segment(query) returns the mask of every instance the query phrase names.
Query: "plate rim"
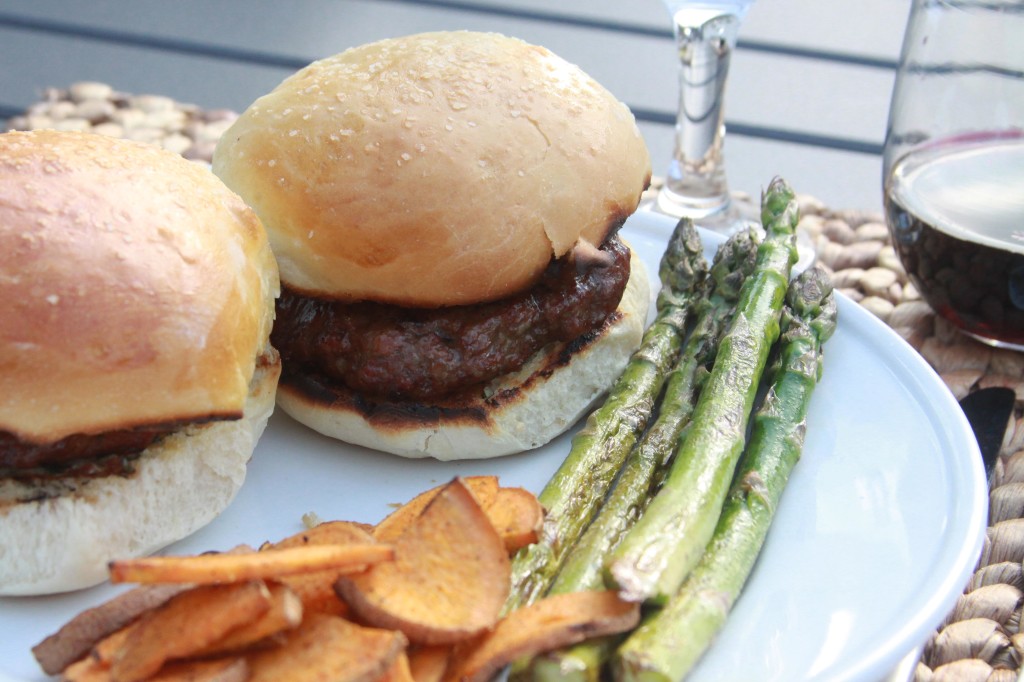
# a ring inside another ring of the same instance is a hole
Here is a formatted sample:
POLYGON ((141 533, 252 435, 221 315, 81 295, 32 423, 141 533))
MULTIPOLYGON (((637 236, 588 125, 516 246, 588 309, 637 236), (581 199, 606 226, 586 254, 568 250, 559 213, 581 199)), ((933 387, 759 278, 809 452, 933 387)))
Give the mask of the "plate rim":
MULTIPOLYGON (((969 426, 953 395, 925 359, 890 327, 846 296, 838 294, 840 321, 845 333, 857 333, 871 340, 871 344, 886 349, 886 364, 896 373, 903 386, 912 379, 914 396, 929 395, 931 399, 926 405, 928 422, 941 431, 935 434, 950 450, 962 447, 972 455, 953 458, 956 465, 949 475, 967 496, 968 509, 960 508, 951 518, 950 528, 960 529, 955 543, 946 531, 941 546, 947 551, 952 547, 952 561, 946 569, 941 592, 923 597, 921 605, 907 620, 901 621, 880 646, 864 655, 855 667, 840 671, 828 670, 831 680, 882 679, 912 650, 922 644, 952 609, 967 583, 980 555, 987 526, 988 486, 977 445, 969 426)), ((625 228, 658 240, 666 240, 675 224, 674 218, 642 210, 629 218, 625 228)), ((26 682, 29 678, 16 678, 0 669, 0 682, 26 682)), ((702 240, 721 241, 723 237, 701 230, 702 240)), ((656 269, 650 275, 656 279, 656 269)))

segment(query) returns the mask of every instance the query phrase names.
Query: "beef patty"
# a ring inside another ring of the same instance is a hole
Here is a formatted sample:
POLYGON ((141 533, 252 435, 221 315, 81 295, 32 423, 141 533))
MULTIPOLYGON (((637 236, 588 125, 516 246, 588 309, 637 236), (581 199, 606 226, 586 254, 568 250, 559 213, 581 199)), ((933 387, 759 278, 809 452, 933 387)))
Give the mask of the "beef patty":
POLYGON ((126 473, 128 469, 126 456, 139 453, 164 434, 175 429, 178 425, 158 426, 146 429, 119 430, 93 435, 76 434, 50 444, 36 444, 23 441, 13 434, 0 430, 0 477, 29 478, 48 478, 56 476, 96 476, 126 473))
POLYGON ((68 477, 98 477, 132 473, 131 461, 139 454, 162 438, 189 425, 235 418, 214 415, 205 418, 152 424, 130 429, 121 429, 93 434, 74 434, 52 443, 35 443, 24 441, 14 434, 0 430, 0 478, 31 479, 46 479, 68 477))
MULTIPOLYGON (((39 480, 73 477, 98 477, 129 474, 133 471, 132 461, 142 452, 169 434, 187 427, 211 422, 240 419, 240 413, 214 414, 188 419, 170 420, 92 434, 73 434, 54 442, 37 443, 24 440, 13 433, 0 429, 0 479, 39 480)), ((277 355, 275 349, 257 358, 257 368, 277 364, 277 355)))
POLYGON ((271 340, 282 355, 284 375, 296 373, 316 374, 341 383, 361 394, 392 399, 420 400, 447 395, 518 369, 528 358, 550 342, 568 342, 597 327, 617 308, 629 277, 630 250, 613 235, 598 250, 578 248, 565 258, 553 260, 534 287, 525 292, 495 302, 433 309, 417 309, 371 302, 348 303, 308 296, 283 287, 271 340))

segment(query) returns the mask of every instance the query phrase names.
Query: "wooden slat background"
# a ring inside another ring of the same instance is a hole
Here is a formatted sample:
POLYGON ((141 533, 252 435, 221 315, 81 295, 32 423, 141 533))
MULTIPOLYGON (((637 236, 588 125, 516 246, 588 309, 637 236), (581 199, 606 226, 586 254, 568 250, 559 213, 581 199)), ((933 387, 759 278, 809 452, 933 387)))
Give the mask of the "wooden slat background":
MULTIPOLYGON (((675 52, 668 16, 659 0, 365 0, 232 1, 180 0, 101 0, 86 3, 61 0, 0 0, 0 118, 10 117, 37 100, 46 86, 62 87, 79 80, 101 80, 128 92, 161 94, 208 108, 242 109, 303 63, 376 38, 440 29, 496 30, 544 45, 583 68, 634 109, 651 151, 656 174, 668 165, 677 95, 675 52)), ((909 0, 865 0, 855 3, 832 0, 762 0, 754 5, 742 30, 740 47, 734 57, 726 109, 728 173, 733 189, 756 193, 777 173, 798 189, 838 208, 877 210, 880 206, 880 155, 890 91, 909 0)))

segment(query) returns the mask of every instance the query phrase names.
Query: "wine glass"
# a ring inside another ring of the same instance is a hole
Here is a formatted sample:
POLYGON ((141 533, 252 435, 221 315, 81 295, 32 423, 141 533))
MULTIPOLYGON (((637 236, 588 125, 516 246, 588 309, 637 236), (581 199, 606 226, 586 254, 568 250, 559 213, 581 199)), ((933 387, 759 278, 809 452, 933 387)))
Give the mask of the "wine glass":
POLYGON ((729 234, 746 224, 731 202, 723 158, 723 142, 725 131, 723 119, 723 102, 730 61, 740 25, 753 0, 662 0, 673 18, 677 49, 680 61, 680 89, 673 157, 652 209, 676 217, 689 217, 699 226, 729 234))
POLYGON ((1019 39, 1024 35, 1024 3, 1019 0, 913 0, 892 97, 883 156, 883 191, 886 216, 894 245, 910 279, 936 313, 967 334, 990 345, 1024 350, 1024 50, 1019 39))

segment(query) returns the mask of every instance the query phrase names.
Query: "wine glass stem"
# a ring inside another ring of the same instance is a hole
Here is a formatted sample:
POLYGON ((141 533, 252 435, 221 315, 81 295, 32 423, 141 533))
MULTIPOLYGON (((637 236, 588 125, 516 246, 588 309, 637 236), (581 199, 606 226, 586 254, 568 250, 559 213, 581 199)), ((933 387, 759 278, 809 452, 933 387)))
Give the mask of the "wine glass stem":
POLYGON ((682 9, 675 14, 675 32, 680 64, 680 95, 673 155, 658 204, 665 212, 697 219, 708 218, 727 211, 730 203, 722 151, 724 132, 723 101, 730 60, 741 19, 734 14, 682 9))

